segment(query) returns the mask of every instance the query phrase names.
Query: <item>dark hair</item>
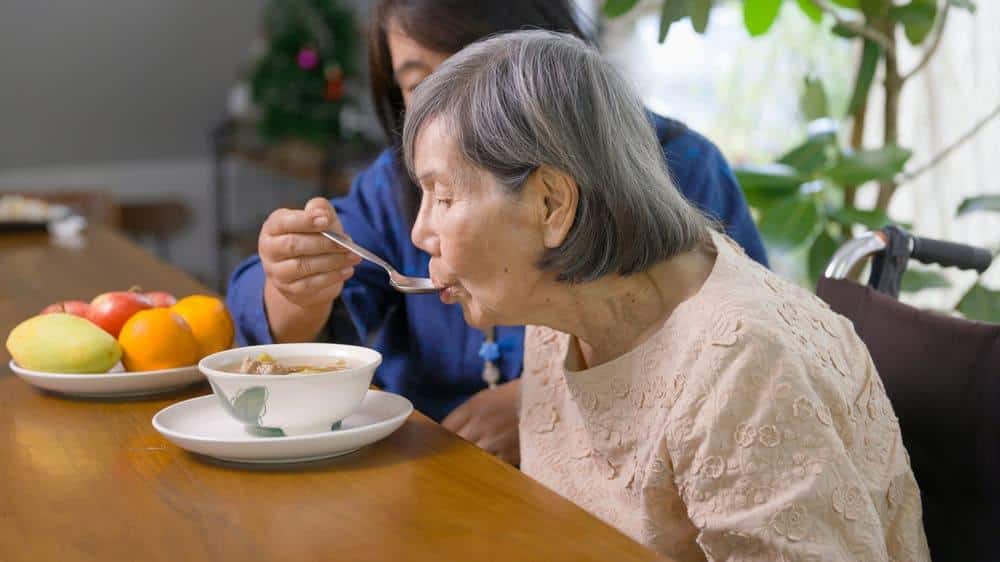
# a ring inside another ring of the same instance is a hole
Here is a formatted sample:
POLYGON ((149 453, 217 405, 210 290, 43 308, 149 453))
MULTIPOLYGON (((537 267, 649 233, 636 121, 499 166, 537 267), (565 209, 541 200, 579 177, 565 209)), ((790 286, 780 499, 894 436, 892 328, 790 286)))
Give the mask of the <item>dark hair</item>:
POLYGON ((442 53, 453 54, 470 44, 494 34, 527 29, 539 29, 569 33, 591 42, 590 34, 586 33, 575 18, 579 16, 572 0, 512 0, 481 2, 466 0, 380 0, 373 6, 368 43, 371 92, 376 114, 385 133, 397 155, 398 198, 403 214, 412 224, 419 206, 419 190, 406 173, 400 150, 404 118, 403 94, 394 78, 386 31, 389 21, 394 20, 404 33, 425 48, 442 53))

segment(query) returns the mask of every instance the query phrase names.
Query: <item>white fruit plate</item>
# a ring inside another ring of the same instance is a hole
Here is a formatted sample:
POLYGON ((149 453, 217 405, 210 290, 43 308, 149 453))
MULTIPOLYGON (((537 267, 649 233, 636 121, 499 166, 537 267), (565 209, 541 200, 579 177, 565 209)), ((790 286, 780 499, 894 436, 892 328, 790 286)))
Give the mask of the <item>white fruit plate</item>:
POLYGON ((11 360, 9 364, 11 370, 18 376, 35 387, 62 394, 83 397, 130 397, 156 394, 175 390, 203 380, 204 376, 196 365, 178 368, 153 371, 135 372, 125 372, 114 369, 106 373, 88 374, 53 373, 24 369, 11 360))

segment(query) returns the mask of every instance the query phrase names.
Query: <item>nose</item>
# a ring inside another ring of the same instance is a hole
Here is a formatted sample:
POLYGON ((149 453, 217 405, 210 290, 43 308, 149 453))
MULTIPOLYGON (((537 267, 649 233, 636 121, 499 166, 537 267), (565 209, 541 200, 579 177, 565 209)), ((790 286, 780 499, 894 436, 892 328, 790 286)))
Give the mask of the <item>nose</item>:
POLYGON ((422 195, 421 200, 420 208, 411 231, 411 240, 416 247, 426 252, 433 257, 439 255, 439 244, 438 237, 433 227, 430 215, 430 210, 427 205, 428 197, 422 195))

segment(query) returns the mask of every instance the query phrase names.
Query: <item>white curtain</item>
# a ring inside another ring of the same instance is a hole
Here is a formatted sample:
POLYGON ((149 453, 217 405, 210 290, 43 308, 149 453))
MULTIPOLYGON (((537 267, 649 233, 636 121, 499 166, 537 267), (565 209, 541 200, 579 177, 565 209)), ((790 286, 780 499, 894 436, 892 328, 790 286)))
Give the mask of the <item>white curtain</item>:
MULTIPOLYGON (((803 75, 811 73, 822 77, 833 108, 844 108, 852 86, 857 54, 848 44, 806 20, 794 2, 785 1, 775 28, 762 38, 750 39, 744 30, 739 2, 716 4, 706 36, 695 34, 687 21, 676 22, 663 46, 655 42, 661 0, 643 0, 634 12, 605 24, 602 40, 606 56, 631 79, 650 108, 683 120, 716 141, 733 164, 768 161, 803 138, 805 128, 797 109, 803 75)), ((900 144, 914 151, 907 169, 914 170, 942 151, 1000 103, 1000 0, 979 0, 975 15, 960 9, 951 9, 943 38, 929 65, 905 84, 900 107, 900 144)), ((1000 247, 1000 214, 981 212, 955 218, 957 207, 965 197, 1000 192, 1000 176, 990 166, 1000 161, 1000 118, 995 119, 938 165, 898 190, 889 212, 895 220, 912 223, 917 234, 994 248, 1000 247)), ((948 289, 930 289, 903 296, 906 301, 925 307, 950 310, 976 278, 976 274, 943 270, 954 286, 948 289)), ((865 146, 882 146, 882 95, 879 76, 871 94, 865 146)), ((900 33, 900 67, 905 73, 921 59, 922 49, 912 47, 900 33)), ((1000 266, 995 265, 984 278, 984 285, 1000 290, 1000 266)), ((859 192, 859 206, 874 205, 874 185, 859 192)))
MULTIPOLYGON (((955 141, 1000 104, 1000 3, 996 0, 979 0, 975 15, 959 9, 951 9, 941 42, 930 63, 905 85, 900 108, 900 143, 915 152, 907 167, 912 170, 918 168, 955 141)), ((889 210, 893 217, 913 223, 915 232, 927 236, 985 246, 996 250, 1000 245, 1000 214, 979 212, 956 218, 955 211, 963 199, 978 195, 1000 193, 1000 177, 996 167, 1000 161, 1000 117, 991 120, 973 137, 933 168, 899 189, 889 210)), ((952 270, 946 272, 956 286, 949 290, 926 290, 907 298, 916 304, 938 308, 950 308, 976 277, 972 273, 962 274, 952 270)), ((911 47, 902 39, 901 70, 913 68, 922 52, 911 47)), ((996 260, 982 281, 990 288, 1000 289, 1000 260, 996 260)), ((876 146, 882 131, 871 129, 869 141, 876 146)), ((881 107, 881 92, 873 92, 872 108, 881 107)))

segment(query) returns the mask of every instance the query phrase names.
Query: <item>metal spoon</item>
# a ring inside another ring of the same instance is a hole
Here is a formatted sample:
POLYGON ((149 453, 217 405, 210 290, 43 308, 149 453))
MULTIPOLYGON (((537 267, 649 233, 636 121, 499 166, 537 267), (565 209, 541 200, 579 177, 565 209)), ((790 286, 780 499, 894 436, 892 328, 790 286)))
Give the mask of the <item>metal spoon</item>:
POLYGON ((380 266, 389 274, 390 284, 399 292, 412 294, 433 293, 439 292, 441 288, 435 287, 431 279, 405 276, 401 274, 380 257, 360 246, 344 236, 335 232, 325 231, 321 234, 359 256, 380 266))

